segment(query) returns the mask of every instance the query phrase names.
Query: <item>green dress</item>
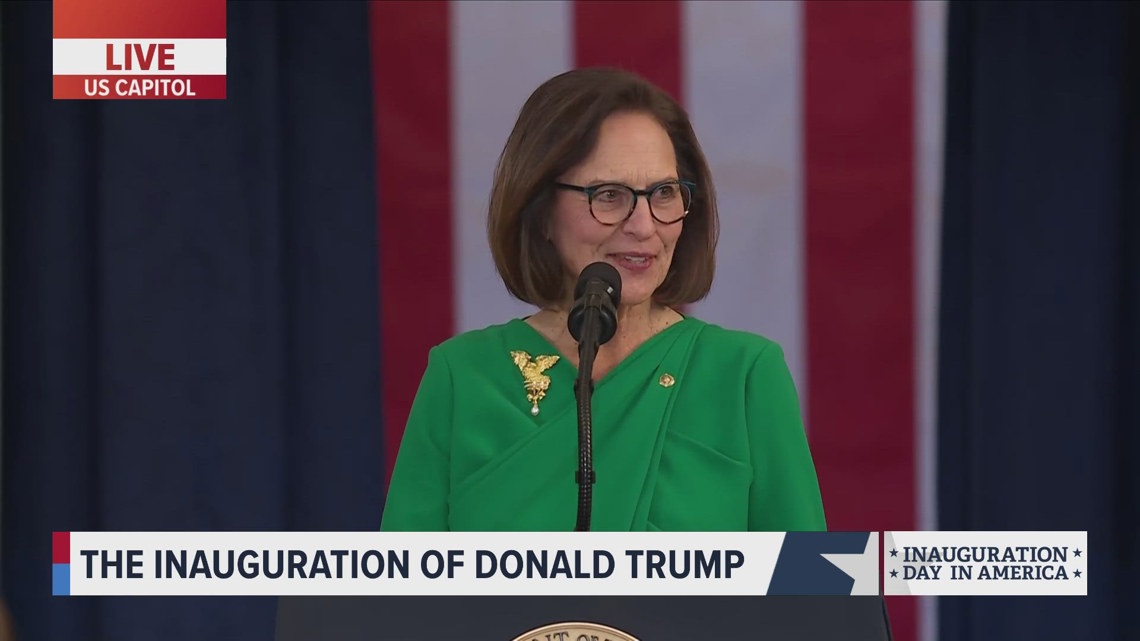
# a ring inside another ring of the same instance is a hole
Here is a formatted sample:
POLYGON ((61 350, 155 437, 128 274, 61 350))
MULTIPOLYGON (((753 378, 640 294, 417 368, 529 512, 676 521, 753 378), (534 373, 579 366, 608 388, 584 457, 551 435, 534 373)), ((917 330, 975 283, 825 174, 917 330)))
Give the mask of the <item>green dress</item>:
MULTIPOLYGON (((593 399, 593 457, 596 474, 591 530, 601 531, 808 531, 825 529, 822 502, 793 383, 780 347, 767 339, 687 317, 647 340, 596 384, 593 399)), ((380 529, 388 531, 572 531, 576 524, 578 445, 574 366, 564 358, 545 371, 550 384, 535 416, 511 351, 524 351, 531 357, 559 355, 555 347, 522 319, 459 335, 434 348, 410 414, 390 484, 380 529)))

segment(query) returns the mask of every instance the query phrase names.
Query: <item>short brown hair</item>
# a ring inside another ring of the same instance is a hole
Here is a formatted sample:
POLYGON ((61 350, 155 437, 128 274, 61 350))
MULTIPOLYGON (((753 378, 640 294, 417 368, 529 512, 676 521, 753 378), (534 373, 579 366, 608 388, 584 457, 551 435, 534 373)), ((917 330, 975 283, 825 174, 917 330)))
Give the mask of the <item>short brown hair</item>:
POLYGON ((706 296, 713 280, 718 226, 715 193, 709 168, 684 109, 664 91, 634 73, 611 68, 586 68, 559 74, 539 86, 524 104, 499 160, 492 187, 488 217, 488 232, 494 263, 508 290, 518 299, 543 308, 569 300, 566 275, 556 249, 547 237, 554 199, 554 180, 586 159, 595 146, 602 121, 616 112, 643 112, 652 115, 669 135, 677 158, 679 178, 696 183, 689 212, 684 221, 667 276, 654 294, 654 300, 669 306, 694 302, 706 296))

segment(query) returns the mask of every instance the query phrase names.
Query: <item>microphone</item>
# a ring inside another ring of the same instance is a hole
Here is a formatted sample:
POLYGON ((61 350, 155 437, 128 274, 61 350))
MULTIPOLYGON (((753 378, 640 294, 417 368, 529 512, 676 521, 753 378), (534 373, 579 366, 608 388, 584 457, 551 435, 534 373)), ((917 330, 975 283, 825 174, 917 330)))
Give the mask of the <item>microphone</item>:
POLYGON ((579 463, 576 479, 579 489, 579 495, 576 531, 589 531, 592 513, 592 488, 597 479, 592 466, 592 428, 591 399, 593 390, 592 369, 598 348, 614 337, 617 325, 616 309, 621 297, 621 276, 614 267, 604 262, 595 262, 583 269, 574 290, 575 301, 569 314, 567 322, 570 333, 579 344, 579 367, 574 389, 577 404, 579 445, 578 449, 579 463))
POLYGON ((621 276, 614 267, 605 262, 595 262, 584 268, 580 275, 574 290, 575 302, 568 316, 568 328, 573 338, 581 344, 585 327, 587 321, 600 323, 597 334, 597 347, 609 341, 616 332, 616 306, 620 303, 621 293, 621 276), (597 310, 596 322, 593 314, 587 313, 591 310, 597 310))

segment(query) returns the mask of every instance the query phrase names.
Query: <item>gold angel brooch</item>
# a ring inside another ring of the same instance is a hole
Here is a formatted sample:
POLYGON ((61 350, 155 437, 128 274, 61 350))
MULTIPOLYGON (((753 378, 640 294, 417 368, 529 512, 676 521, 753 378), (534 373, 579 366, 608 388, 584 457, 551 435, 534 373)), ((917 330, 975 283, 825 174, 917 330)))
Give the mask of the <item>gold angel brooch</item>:
POLYGON ((556 355, 539 355, 533 358, 526 351, 511 351, 511 357, 522 374, 527 395, 527 400, 532 403, 531 414, 536 417, 539 413, 539 403, 545 396, 551 382, 551 378, 543 373, 556 364, 560 357, 556 355))

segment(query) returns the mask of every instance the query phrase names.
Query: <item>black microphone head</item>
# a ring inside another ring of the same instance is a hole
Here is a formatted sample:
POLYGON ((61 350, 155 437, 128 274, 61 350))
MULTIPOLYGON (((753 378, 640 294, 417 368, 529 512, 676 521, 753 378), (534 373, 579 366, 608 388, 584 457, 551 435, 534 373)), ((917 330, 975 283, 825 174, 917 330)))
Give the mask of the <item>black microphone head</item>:
POLYGON ((612 265, 602 262, 595 262, 583 269, 576 284, 574 295, 575 301, 567 319, 568 329, 575 340, 582 341, 584 326, 586 322, 587 310, 593 310, 598 346, 607 342, 615 335, 617 325, 616 310, 621 298, 621 276, 612 265))
POLYGON ((622 283, 620 275, 614 266, 601 261, 588 264, 582 271, 575 286, 574 299, 576 300, 582 297, 586 290, 587 285, 594 280, 600 281, 606 285, 612 302, 615 307, 620 304, 622 283))

